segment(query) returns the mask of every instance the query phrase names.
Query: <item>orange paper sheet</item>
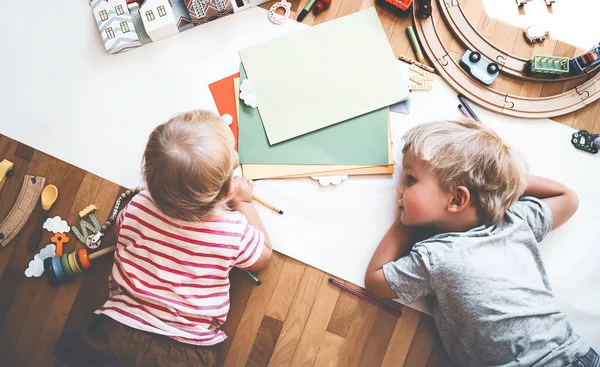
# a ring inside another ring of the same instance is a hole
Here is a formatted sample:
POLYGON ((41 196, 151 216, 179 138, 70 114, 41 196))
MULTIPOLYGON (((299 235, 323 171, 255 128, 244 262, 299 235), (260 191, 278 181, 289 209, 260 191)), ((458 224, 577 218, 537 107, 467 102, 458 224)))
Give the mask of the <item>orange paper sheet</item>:
MULTIPOLYGON (((388 151, 389 165, 385 166, 359 166, 337 165, 276 165, 242 164, 243 177, 250 179, 298 178, 317 176, 369 175, 382 174, 392 174, 394 170, 391 141, 391 130, 388 134, 389 147, 388 151)), ((236 111, 235 121, 238 119, 237 112, 239 105, 239 78, 234 78, 233 81, 236 111)))
POLYGON ((233 79, 238 78, 241 74, 237 73, 212 83, 208 86, 212 95, 220 115, 228 114, 233 117, 233 121, 230 126, 235 138, 235 148, 237 151, 238 133, 238 120, 236 100, 233 79))

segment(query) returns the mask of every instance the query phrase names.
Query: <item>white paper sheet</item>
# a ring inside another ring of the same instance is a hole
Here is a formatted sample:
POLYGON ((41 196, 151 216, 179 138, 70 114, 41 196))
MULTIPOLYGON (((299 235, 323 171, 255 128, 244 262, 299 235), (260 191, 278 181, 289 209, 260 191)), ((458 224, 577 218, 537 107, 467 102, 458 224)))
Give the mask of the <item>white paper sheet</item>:
MULTIPOLYGON (((140 160, 148 135, 153 128, 174 113, 194 108, 215 109, 207 84, 235 72, 239 65, 237 51, 241 48, 302 27, 298 22, 288 22, 281 26, 270 25, 263 9, 250 9, 120 55, 108 55, 105 51, 89 7, 85 1, 69 0, 57 5, 49 1, 0 2, 0 40, 4 52, 0 63, 0 133, 6 135, 121 185, 132 187, 140 183, 140 160), (22 20, 14 14, 27 14, 28 27, 22 27, 22 20), (47 19, 52 19, 52 26, 46 27, 47 19)), ((573 130, 548 120, 519 120, 490 113, 473 106, 480 118, 525 152, 533 173, 557 179, 572 187, 580 195, 580 210, 565 226, 550 234, 542 244, 542 252, 554 291, 562 309, 572 318, 576 330, 595 350, 600 350, 600 265, 600 234, 599 155, 591 155, 574 149, 568 140, 573 130)), ((338 186, 323 187, 311 179, 256 182, 256 194, 284 209, 284 216, 278 216, 256 204, 267 224, 278 251, 356 284, 363 285, 364 270, 377 244, 392 222, 395 211, 395 177, 352 177, 338 186)), ((435 80, 433 92, 413 92, 411 115, 392 114, 392 131, 394 136, 395 160, 399 163, 400 136, 418 122, 460 117, 454 93, 441 80, 435 80)))

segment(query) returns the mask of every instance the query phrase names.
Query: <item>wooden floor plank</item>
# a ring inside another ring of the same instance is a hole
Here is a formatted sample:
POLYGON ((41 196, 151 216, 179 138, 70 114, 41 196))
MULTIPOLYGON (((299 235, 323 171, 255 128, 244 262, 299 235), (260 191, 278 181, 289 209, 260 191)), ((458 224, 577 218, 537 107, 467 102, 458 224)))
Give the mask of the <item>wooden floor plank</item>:
POLYGON ((425 367, 428 361, 429 356, 435 343, 436 339, 434 331, 434 326, 433 319, 424 315, 422 315, 409 350, 405 365, 407 367, 425 367))
POLYGON ((403 307, 402 311, 402 315, 398 320, 396 324, 382 363, 382 367, 402 366, 405 362, 421 317, 421 313, 409 307, 403 307))
POLYGON ((262 367, 268 365, 281 332, 283 326, 283 322, 279 320, 266 315, 265 315, 259 328, 256 338, 246 365, 248 367, 262 367))
POLYGON ((344 338, 336 334, 327 331, 323 339, 323 343, 316 357, 315 361, 314 366, 323 367, 333 367, 338 366, 338 361, 340 357, 340 352, 343 346, 344 338))
POLYGON ((268 302, 271 298, 276 284, 282 270, 285 260, 284 256, 274 252, 269 266, 260 273, 262 284, 254 289, 249 299, 239 323, 238 329, 235 340, 232 341, 227 354, 219 357, 221 365, 235 367, 244 365, 248 358, 256 336, 266 310, 268 302))
POLYGON ((285 320, 289 309, 305 269, 306 265, 292 258, 286 258, 285 263, 267 307, 265 314, 281 321, 285 320))
MULTIPOLYGON (((312 366, 314 363, 326 332, 327 326, 333 312, 341 291, 338 287, 334 287, 328 282, 329 276, 325 275, 321 281, 315 302, 310 312, 308 319, 292 360, 291 366, 298 367, 305 367, 312 366)), ((341 279, 333 278, 339 281, 341 279)))
POLYGON ((359 366, 364 367, 377 366, 381 365, 386 351, 394 331, 398 319, 399 318, 387 311, 380 309, 377 314, 377 317, 369 333, 369 337, 367 343, 361 356, 359 366))
POLYGON ((277 341, 270 365, 273 366, 290 366, 297 347, 319 290, 319 285, 324 277, 324 273, 312 267, 306 265, 300 283, 294 296, 287 316, 284 322, 281 335, 277 341))

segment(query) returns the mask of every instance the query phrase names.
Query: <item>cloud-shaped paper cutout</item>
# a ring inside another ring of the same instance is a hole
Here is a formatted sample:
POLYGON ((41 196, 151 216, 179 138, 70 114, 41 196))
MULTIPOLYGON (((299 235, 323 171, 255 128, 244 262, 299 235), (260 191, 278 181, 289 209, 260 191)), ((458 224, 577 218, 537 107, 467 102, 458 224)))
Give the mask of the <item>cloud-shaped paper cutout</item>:
POLYGON ((253 108, 257 108, 257 97, 255 88, 253 84, 248 80, 250 79, 245 79, 240 86, 240 99, 242 99, 246 105, 253 108))
POLYGON ((319 184, 324 187, 331 185, 337 186, 338 185, 349 177, 346 175, 343 176, 325 176, 321 177, 315 176, 311 176, 312 179, 315 180, 319 181, 319 184))
POLYGON ((233 117, 229 114, 225 114, 221 116, 221 119, 227 123, 227 125, 231 125, 233 121, 233 117))
POLYGON ((56 216, 52 218, 48 218, 45 222, 44 221, 43 228, 51 232, 56 233, 67 233, 70 231, 70 227, 66 221, 62 220, 62 218, 58 216, 56 216))
POLYGON ((56 247, 54 244, 50 244, 43 248, 39 253, 35 255, 33 260, 29 262, 28 268, 25 271, 25 275, 28 277, 40 277, 44 273, 44 269, 43 262, 46 258, 54 257, 56 253, 56 247))

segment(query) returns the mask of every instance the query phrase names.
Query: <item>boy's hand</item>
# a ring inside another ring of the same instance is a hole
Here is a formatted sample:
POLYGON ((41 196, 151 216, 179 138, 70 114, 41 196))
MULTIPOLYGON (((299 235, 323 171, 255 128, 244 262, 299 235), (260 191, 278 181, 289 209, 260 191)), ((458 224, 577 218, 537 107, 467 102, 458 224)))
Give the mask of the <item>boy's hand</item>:
POLYGON ((252 203, 252 197, 254 182, 250 179, 246 179, 239 177, 234 177, 233 182, 235 186, 235 193, 231 201, 233 208, 238 207, 242 203, 252 203))

